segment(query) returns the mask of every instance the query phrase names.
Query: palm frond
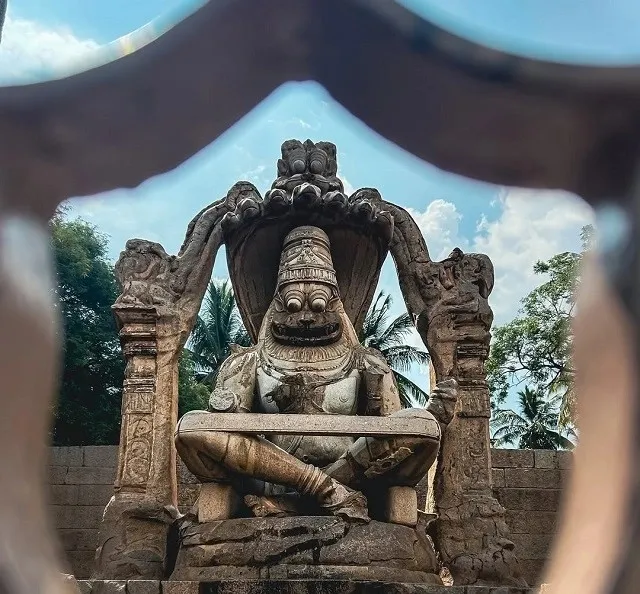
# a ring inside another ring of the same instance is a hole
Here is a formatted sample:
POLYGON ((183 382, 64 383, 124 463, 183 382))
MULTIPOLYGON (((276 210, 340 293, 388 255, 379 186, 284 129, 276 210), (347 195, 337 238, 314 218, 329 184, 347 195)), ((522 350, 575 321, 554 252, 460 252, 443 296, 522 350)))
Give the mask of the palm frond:
POLYGON ((410 408, 415 407, 420 408, 424 408, 428 402, 429 394, 412 381, 401 373, 394 371, 394 375, 396 380, 401 403, 406 408, 410 408))
POLYGON ((404 313, 393 320, 382 333, 378 338, 379 350, 383 350, 391 346, 395 346, 403 343, 405 338, 414 327, 413 321, 412 320, 408 313, 404 313))
POLYGON ((406 372, 414 365, 428 365, 430 358, 426 351, 422 351, 410 345, 403 345, 401 346, 395 346, 381 350, 381 352, 390 366, 395 370, 406 372))

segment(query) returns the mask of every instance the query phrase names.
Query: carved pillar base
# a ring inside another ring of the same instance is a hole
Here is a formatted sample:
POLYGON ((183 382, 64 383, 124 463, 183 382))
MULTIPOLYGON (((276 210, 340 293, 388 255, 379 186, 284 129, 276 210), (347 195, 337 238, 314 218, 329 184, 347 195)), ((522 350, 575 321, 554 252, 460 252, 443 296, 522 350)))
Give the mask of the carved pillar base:
POLYGON ((485 423, 479 419, 459 418, 454 419, 448 428, 442 448, 437 472, 434 477, 433 492, 437 502, 436 510, 438 517, 429 528, 442 558, 453 578, 455 585, 508 586, 527 586, 520 574, 519 564, 514 552, 514 545, 509 539, 509 531, 504 518, 505 510, 494 497, 486 472, 488 449, 480 444, 487 443, 480 439, 478 433, 483 432, 485 423))
POLYGON ((162 506, 159 502, 146 499, 143 494, 117 493, 112 497, 105 510, 100 530, 101 545, 96 552, 96 564, 95 579, 135 579, 160 580, 165 576, 169 527, 178 516, 178 509, 172 506, 162 506))

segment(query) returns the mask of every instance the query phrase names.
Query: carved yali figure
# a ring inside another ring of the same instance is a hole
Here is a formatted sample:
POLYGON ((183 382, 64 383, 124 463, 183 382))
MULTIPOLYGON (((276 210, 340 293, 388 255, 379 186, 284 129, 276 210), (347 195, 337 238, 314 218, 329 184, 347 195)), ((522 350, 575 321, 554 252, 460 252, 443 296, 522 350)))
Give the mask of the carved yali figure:
MULTIPOLYGON (((454 385, 434 390, 427 410, 409 409, 402 410, 393 373, 379 352, 361 346, 340 297, 327 234, 316 226, 299 226, 287 235, 282 248, 276 293, 262 323, 256 346, 240 350, 228 358, 222 366, 210 402, 210 411, 219 413, 250 412, 324 415, 410 416, 435 419, 444 425, 451 420, 456 398, 454 385)), ((301 505, 313 502, 324 512, 357 521, 370 521, 366 494, 374 487, 414 486, 425 474, 437 457, 439 438, 399 437, 386 438, 337 436, 289 435, 260 436, 208 430, 182 430, 189 413, 179 423, 176 434, 176 444, 179 455, 193 474, 203 482, 230 482, 245 495, 245 502, 256 516, 300 513, 301 505), (290 497, 293 492, 303 497, 290 497)))

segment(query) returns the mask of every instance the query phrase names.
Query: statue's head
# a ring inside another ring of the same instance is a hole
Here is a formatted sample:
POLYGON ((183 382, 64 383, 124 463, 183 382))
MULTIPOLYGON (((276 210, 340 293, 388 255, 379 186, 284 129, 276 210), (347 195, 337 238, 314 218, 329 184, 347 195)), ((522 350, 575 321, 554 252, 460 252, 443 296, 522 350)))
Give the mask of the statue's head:
POLYGON ((300 346, 321 346, 335 343, 341 338, 343 331, 342 305, 340 300, 334 267, 332 261, 328 236, 321 228, 310 226, 302 226, 296 228, 287 235, 284 241, 278 275, 277 287, 273 305, 274 311, 271 326, 271 333, 278 343, 300 346))

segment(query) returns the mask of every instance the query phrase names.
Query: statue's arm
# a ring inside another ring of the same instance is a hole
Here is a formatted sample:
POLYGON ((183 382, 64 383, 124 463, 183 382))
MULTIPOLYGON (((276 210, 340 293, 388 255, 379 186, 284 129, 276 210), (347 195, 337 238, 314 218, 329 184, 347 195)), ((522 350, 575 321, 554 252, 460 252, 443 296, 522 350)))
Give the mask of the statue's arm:
POLYGON ((253 407, 257 362, 256 350, 250 347, 233 354, 224 361, 219 371, 215 386, 209 401, 209 410, 213 412, 251 412, 253 407))
POLYGON ((382 355, 374 349, 366 348, 363 353, 362 374, 366 401, 365 414, 372 416, 388 416, 398 411, 402 408, 395 378, 391 369, 382 355))

